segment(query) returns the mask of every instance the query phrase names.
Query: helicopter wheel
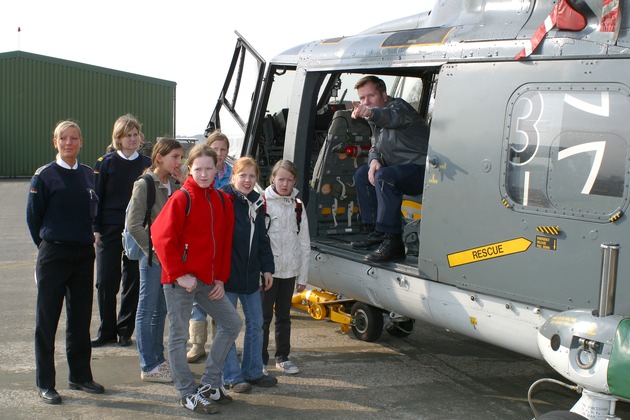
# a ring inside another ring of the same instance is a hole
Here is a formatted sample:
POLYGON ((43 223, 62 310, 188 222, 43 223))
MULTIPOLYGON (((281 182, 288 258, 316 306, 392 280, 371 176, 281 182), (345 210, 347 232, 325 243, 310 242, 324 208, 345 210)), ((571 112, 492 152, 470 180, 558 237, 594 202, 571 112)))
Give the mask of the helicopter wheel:
POLYGON ((356 338, 362 341, 370 342, 375 341, 381 336, 383 329, 383 315, 380 310, 370 305, 361 302, 357 302, 352 306, 351 313, 353 317, 352 331, 356 338))

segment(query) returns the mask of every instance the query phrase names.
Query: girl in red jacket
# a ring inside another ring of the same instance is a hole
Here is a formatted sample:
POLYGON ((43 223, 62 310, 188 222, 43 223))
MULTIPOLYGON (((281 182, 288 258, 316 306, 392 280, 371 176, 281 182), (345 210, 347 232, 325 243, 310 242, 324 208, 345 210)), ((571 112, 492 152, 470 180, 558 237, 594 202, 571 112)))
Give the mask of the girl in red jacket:
POLYGON ((168 350, 174 384, 180 393, 180 404, 187 409, 201 413, 210 414, 217 412, 216 403, 223 404, 232 402, 222 385, 222 372, 228 352, 241 330, 242 322, 234 307, 225 296, 224 285, 230 275, 232 236, 234 221, 232 201, 212 187, 216 171, 217 154, 208 146, 204 144, 196 146, 190 151, 187 162, 189 175, 182 188, 173 194, 151 226, 152 241, 162 267, 162 279, 169 320, 169 341, 168 350), (201 381, 201 385, 197 385, 186 358, 186 346, 188 339, 188 327, 194 300, 222 327, 214 339, 201 381))

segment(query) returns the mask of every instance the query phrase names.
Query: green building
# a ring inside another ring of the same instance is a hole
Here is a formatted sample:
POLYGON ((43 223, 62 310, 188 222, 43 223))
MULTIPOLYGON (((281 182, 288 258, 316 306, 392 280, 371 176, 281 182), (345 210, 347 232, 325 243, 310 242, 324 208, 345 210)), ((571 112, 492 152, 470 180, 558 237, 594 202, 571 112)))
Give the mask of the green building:
POLYGON ((130 113, 136 116, 142 124, 146 142, 153 143, 157 137, 175 137, 176 82, 168 81, 109 69, 20 51, 0 53, 0 141, 2 148, 0 155, 0 177, 12 177, 31 176, 38 167, 54 159, 56 154, 52 143, 53 129, 58 121, 68 119, 77 121, 82 130, 83 148, 78 160, 92 167, 99 156, 103 155, 111 141, 113 124, 119 116, 130 113))

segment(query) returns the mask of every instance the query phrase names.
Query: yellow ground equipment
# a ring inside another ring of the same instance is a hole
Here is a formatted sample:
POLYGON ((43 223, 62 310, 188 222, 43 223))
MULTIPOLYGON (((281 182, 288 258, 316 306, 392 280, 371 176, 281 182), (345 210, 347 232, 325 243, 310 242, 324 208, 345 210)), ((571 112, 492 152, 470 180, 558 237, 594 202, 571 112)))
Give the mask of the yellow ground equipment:
POLYGON ((348 333, 352 324, 352 316, 345 311, 345 306, 356 302, 352 299, 341 299, 340 296, 334 293, 319 289, 314 289, 310 290, 305 290, 292 296, 292 307, 308 312, 314 319, 320 320, 328 318, 332 321, 340 324, 340 331, 344 334, 348 333))

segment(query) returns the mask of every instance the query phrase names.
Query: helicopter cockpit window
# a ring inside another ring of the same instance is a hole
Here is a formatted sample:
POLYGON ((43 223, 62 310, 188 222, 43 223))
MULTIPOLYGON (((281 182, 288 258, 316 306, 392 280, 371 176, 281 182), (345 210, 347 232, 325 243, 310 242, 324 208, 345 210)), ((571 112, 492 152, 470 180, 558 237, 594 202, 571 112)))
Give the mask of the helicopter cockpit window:
POLYGON ((627 206, 628 191, 627 185, 630 132, 627 121, 630 114, 630 93, 625 86, 615 85, 528 85, 521 88, 513 96, 507 109, 505 184, 502 193, 515 210, 580 218, 608 220, 627 206))

